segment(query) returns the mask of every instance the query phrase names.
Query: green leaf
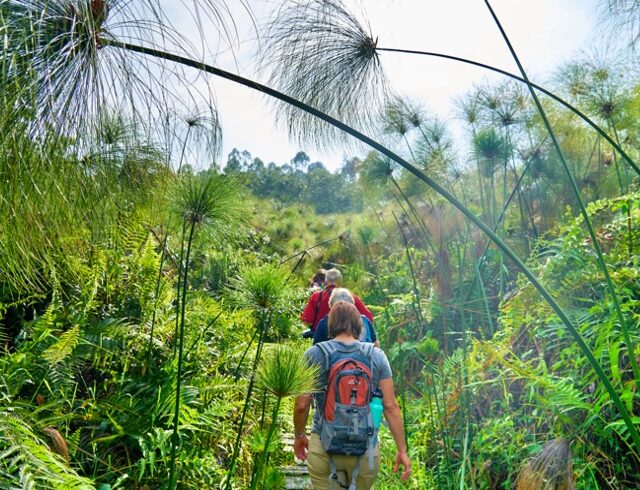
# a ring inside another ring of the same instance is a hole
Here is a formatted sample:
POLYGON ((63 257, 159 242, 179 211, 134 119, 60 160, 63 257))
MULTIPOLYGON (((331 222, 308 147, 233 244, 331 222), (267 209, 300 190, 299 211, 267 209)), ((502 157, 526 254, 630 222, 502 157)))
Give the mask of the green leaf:
POLYGON ((76 325, 64 333, 63 333, 58 341, 45 350, 42 354, 43 358, 53 364, 58 364, 68 357, 73 351, 77 345, 80 337, 80 325, 76 325))
POLYGON ((619 383, 621 383, 621 378, 619 366, 620 346, 619 342, 611 342, 608 350, 609 352, 610 366, 612 377, 619 383))

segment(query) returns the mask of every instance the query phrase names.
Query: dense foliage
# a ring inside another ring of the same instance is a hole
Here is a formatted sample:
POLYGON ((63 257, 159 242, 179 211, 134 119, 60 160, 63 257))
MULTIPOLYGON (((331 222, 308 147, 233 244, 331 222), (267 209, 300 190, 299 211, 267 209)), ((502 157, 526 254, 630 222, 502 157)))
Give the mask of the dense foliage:
MULTIPOLYGON (((58 0, 45 10, 38 2, 0 1, 5 56, 0 66, 3 107, 0 120, 0 488, 283 488, 282 467, 292 462, 281 437, 292 430, 291 397, 310 390, 316 374, 303 363, 300 315, 309 276, 320 266, 341 268, 346 282, 374 312, 376 330, 392 366, 414 467, 411 488, 540 488, 545 477, 547 488, 633 488, 640 485, 637 352, 640 314, 640 197, 638 186, 640 95, 637 73, 588 57, 559 69, 554 86, 575 108, 544 99, 538 107, 517 82, 478 85, 458 103, 467 139, 455 145, 447 125, 414 102, 377 89, 382 81, 376 43, 339 2, 293 2, 268 28, 265 46, 275 51, 276 67, 293 56, 298 73, 271 74, 270 83, 288 88, 315 107, 337 110, 356 128, 366 122, 387 146, 349 159, 334 173, 300 151, 287 165, 267 164, 246 152, 232 151, 222 169, 212 162, 221 135, 215 116, 178 118, 137 109, 106 106, 110 99, 89 83, 71 104, 67 83, 105 51, 132 48, 117 44, 118 25, 110 32, 108 2, 81 4, 58 0), (330 47, 341 76, 303 79, 313 73, 316 42, 330 47), (298 30, 281 29, 283 20, 316 27, 317 40, 297 38, 298 30), (349 82, 349 73, 363 76, 345 93, 330 84, 349 82), (363 94, 374 100, 361 115, 352 112, 363 94), (581 124, 587 118, 600 132, 581 124), (33 65, 16 62, 32 56, 33 65)), ((332 137, 295 108, 284 112, 293 135, 320 141, 332 137)), ((391 468, 394 448, 388 431, 383 430, 380 489, 403 487, 391 468)), ((151 14, 156 35, 173 31, 153 5, 141 1, 139 15, 151 14)), ((155 85, 132 88, 120 79, 134 107, 145 93, 150 106, 155 85)), ((208 17, 221 20, 214 1, 200 3, 208 17)), ((112 15, 131 15, 125 2, 112 15)))

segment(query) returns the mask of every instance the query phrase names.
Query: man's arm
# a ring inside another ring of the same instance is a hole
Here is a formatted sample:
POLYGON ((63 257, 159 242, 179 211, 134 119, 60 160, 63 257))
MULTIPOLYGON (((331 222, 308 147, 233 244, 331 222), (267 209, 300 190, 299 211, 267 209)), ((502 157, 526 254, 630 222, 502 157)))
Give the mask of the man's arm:
POLYGON ((311 404, 311 395, 302 395, 295 398, 293 418, 294 424, 294 442, 293 447, 295 456, 302 461, 306 460, 308 451, 308 444, 309 442, 305 432, 306 428, 306 424, 311 404))
POLYGON ((383 395, 383 403, 384 415, 397 448, 397 452, 395 461, 394 472, 397 472, 400 466, 404 467, 401 480, 406 481, 411 473, 411 462, 408 456, 406 443, 403 428, 403 424, 401 411, 396 399, 392 378, 391 377, 380 380, 379 387, 383 395))
POLYGON ((315 319, 315 315, 318 299, 318 293, 314 292, 309 298, 308 302, 303 311, 300 318, 305 324, 312 325, 315 319))

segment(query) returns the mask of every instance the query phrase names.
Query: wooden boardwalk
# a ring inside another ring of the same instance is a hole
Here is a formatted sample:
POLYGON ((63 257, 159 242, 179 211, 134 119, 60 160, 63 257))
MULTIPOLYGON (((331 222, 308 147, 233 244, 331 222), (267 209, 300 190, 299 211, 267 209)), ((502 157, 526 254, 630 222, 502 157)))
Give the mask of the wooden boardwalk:
POLYGON ((293 434, 285 434, 282 439, 286 451, 291 453, 291 458, 292 464, 287 466, 280 467, 279 469, 285 478, 285 490, 307 490, 311 489, 311 482, 308 473, 306 462, 303 462, 296 459, 293 454, 293 446, 294 438, 293 434))

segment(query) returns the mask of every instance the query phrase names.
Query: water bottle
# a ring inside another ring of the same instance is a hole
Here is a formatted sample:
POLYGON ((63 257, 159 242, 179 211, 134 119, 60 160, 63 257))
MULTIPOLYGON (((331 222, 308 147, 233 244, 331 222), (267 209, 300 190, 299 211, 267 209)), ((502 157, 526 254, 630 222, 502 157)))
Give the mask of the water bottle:
POLYGON ((374 393, 371 399, 370 404, 370 410, 372 417, 374 426, 377 430, 379 428, 381 423, 383 411, 382 399, 381 394, 374 393))

